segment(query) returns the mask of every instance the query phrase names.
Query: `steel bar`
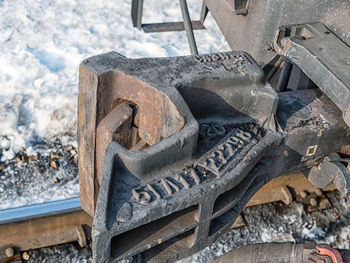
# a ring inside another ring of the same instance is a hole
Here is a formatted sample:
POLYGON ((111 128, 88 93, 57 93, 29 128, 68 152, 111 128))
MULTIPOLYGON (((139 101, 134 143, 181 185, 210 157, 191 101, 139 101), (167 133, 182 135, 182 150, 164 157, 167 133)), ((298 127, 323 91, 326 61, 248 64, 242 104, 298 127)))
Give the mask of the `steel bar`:
POLYGON ((68 199, 38 204, 31 205, 2 210, 0 210, 0 225, 5 224, 22 221, 26 221, 41 217, 46 217, 59 214, 68 213, 79 211, 81 211, 80 198, 72 198, 68 199))
POLYGON ((187 4, 186 0, 180 0, 180 4, 183 18, 184 20, 184 24, 188 40, 190 46, 191 54, 194 55, 198 55, 198 52, 194 36, 191 20, 189 13, 187 4))
POLYGON ((69 199, 33 205, 9 209, 0 211, 0 251, 9 247, 13 247, 22 251, 71 242, 78 242, 81 247, 86 246, 88 237, 91 235, 89 229, 92 224, 92 218, 85 212, 81 209, 79 198, 69 199))
MULTIPOLYGON (((137 27, 140 31, 142 28, 145 33, 169 32, 176 31, 184 31, 185 29, 184 22, 181 21, 177 22, 170 22, 152 23, 148 23, 142 24, 143 4, 143 0, 133 0, 131 8, 131 16, 132 22, 134 27, 137 27)), ((201 13, 200 20, 190 22, 193 30, 200 30, 205 29, 203 23, 206 17, 208 10, 203 2, 203 5, 201 13)))
MULTIPOLYGON (((179 31, 183 31, 185 30, 185 26, 183 22, 164 22, 160 23, 156 23, 142 24, 142 27, 145 33, 149 33, 166 32, 179 31)), ((192 21, 192 26, 193 30, 198 30, 205 29, 204 25, 199 21, 192 21)))

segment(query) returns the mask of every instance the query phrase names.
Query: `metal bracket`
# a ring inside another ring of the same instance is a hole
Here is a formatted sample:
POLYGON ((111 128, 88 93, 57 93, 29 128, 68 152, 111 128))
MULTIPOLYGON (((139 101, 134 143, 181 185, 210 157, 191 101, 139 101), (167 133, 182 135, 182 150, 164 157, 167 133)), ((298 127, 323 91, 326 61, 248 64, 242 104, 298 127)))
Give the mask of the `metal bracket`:
POLYGON ((153 23, 143 24, 142 22, 143 4, 143 0, 132 0, 131 16, 133 24, 133 26, 138 28, 139 30, 143 29, 145 33, 165 32, 178 31, 186 31, 187 36, 191 50, 191 54, 195 55, 199 54, 197 48, 193 33, 193 30, 198 30, 205 29, 203 24, 206 18, 208 10, 203 0, 201 13, 200 20, 192 21, 189 14, 186 0, 179 0, 180 2, 181 10, 184 21, 182 22, 171 22, 153 23))
POLYGON ((221 0, 227 7, 227 8, 231 9, 233 14, 240 15, 247 15, 248 11, 249 5, 250 0, 221 0))
POLYGON ((317 187, 323 188, 333 183, 343 196, 347 197, 350 193, 350 172, 348 169, 349 159, 343 159, 337 154, 332 154, 325 157, 321 163, 317 166, 312 168, 311 169, 308 175, 308 178, 311 183, 317 187))
POLYGON ((350 47, 346 44, 332 32, 322 23, 313 23, 311 24, 304 24, 285 26, 281 27, 275 37, 274 46, 277 53, 283 56, 291 62, 295 64, 324 92, 338 107, 342 112, 345 123, 350 127, 350 47))

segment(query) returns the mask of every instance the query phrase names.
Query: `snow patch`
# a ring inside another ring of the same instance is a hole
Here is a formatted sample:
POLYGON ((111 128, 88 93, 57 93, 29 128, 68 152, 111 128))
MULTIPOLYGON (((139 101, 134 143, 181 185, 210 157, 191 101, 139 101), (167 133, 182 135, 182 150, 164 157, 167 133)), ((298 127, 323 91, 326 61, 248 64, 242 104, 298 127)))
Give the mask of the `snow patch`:
POLYGON ((76 115, 77 101, 76 97, 60 94, 51 94, 36 99, 37 104, 33 109, 33 116, 35 120, 31 123, 30 127, 36 130, 39 136, 49 138, 56 137, 60 137, 66 135, 76 136, 76 115))
POLYGON ((56 73, 57 73, 63 70, 65 66, 65 61, 64 57, 57 54, 51 53, 45 50, 32 49, 30 48, 29 47, 28 51, 34 54, 41 64, 47 67, 51 72, 56 73))
MULTIPOLYGON (((111 51, 116 51, 128 57, 157 57, 189 55, 190 52, 185 32, 176 32, 147 34, 133 27, 130 16, 131 0, 101 1, 66 0, 62 1, 49 0, 45 1, 37 0, 29 2, 24 0, 12 1, 1 1, 0 18, 0 41, 1 45, 0 54, 0 83, 1 87, 0 108, 0 144, 3 151, 1 161, 9 160, 22 148, 26 149, 30 147, 34 148, 37 143, 64 136, 75 138, 76 134, 77 103, 78 89, 78 70, 80 62, 85 58, 111 51)), ((198 49, 202 53, 226 51, 230 49, 210 13, 205 23, 207 30, 200 30, 195 32, 198 49)), ((146 0, 144 6, 144 22, 178 21, 182 19, 179 2, 175 1, 166 1, 146 0)), ((194 0, 189 0, 188 4, 192 19, 199 19, 201 4, 194 0)), ((68 139, 71 144, 76 144, 72 140, 68 139)))
POLYGON ((302 232, 301 234, 304 239, 311 240, 315 240, 320 239, 324 237, 325 237, 326 233, 325 232, 322 228, 318 227, 314 227, 310 229, 305 227, 303 229, 302 227, 302 232))

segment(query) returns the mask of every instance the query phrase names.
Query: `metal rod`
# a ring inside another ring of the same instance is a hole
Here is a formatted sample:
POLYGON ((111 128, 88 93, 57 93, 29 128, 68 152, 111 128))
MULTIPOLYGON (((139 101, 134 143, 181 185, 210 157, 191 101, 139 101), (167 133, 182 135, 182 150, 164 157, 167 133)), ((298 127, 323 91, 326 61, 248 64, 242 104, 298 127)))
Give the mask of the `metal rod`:
POLYGON ((292 68, 292 64, 290 62, 286 61, 283 62, 286 64, 284 64, 282 69, 280 75, 277 87, 277 90, 280 92, 285 91, 287 87, 291 73, 292 68))
POLYGON ((193 55, 198 55, 198 52, 194 36, 191 19, 189 13, 187 4, 186 0, 179 0, 180 2, 180 3, 182 14, 184 21, 184 25, 186 32, 190 48, 192 56, 193 55))
POLYGON ((142 27, 142 22, 143 4, 143 0, 132 0, 131 14, 132 22, 133 22, 133 26, 138 28, 140 31, 142 27))
POLYGON ((80 204, 80 198, 72 198, 63 200, 31 205, 3 210, 0 211, 0 248, 14 247, 22 251, 77 241, 81 247, 86 246, 87 240, 90 236, 90 230, 93 218, 81 209, 80 204))

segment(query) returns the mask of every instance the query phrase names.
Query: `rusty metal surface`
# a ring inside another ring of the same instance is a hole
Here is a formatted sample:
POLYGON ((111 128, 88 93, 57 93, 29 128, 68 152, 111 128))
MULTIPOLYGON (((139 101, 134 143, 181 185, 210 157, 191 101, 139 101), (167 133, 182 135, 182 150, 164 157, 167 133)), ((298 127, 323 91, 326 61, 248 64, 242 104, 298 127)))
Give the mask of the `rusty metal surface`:
POLYGON ((83 68, 79 68, 79 87, 78 110, 77 136, 78 142, 78 161, 79 175, 80 195, 82 207, 88 214, 93 215, 95 210, 95 200, 97 199, 98 187, 97 178, 90 175, 95 174, 95 129, 91 127, 96 127, 96 114, 97 90, 90 90, 89 87, 98 85, 98 80, 95 74, 83 68))
MULTIPOLYGON (((180 250, 181 246, 198 246, 198 240, 193 233, 195 228, 209 229, 210 221, 203 222, 203 217, 207 217, 211 204, 198 215, 197 219, 187 220, 186 225, 180 223, 180 215, 188 209, 198 211, 198 191, 203 187, 204 192, 216 188, 201 183, 203 175, 197 169, 207 170, 208 182, 217 177, 215 184, 221 184, 225 187, 217 192, 222 192, 239 183, 241 179, 262 156, 274 142, 280 140, 279 135, 273 136, 260 130, 257 126, 275 129, 273 115, 277 107, 276 93, 264 82, 262 72, 248 55, 238 52, 230 52, 221 54, 213 54, 196 57, 189 57, 131 60, 122 60, 114 64, 117 70, 127 72, 138 78, 170 95, 172 100, 186 121, 184 126, 173 135, 146 149, 139 152, 130 152, 115 142, 110 143, 105 154, 104 171, 99 199, 98 209, 95 215, 94 246, 95 258, 101 261, 129 256, 131 251, 142 251, 150 247, 163 246, 171 242, 175 242, 158 255, 158 260, 163 257, 173 257, 174 249, 180 250), (216 155, 214 145, 220 143, 228 153, 227 158, 231 160, 238 154, 242 159, 247 153, 246 162, 235 166, 234 161, 227 164, 222 163, 219 171, 215 159, 206 160, 208 154, 216 155), (238 177, 236 181, 226 177, 226 183, 219 183, 221 176, 234 167, 239 170, 230 176, 238 177), (142 238, 138 232, 152 232, 150 240, 142 238), (175 171, 181 169, 188 163, 181 178, 177 178, 175 171), (212 121, 221 114, 229 123, 212 121), (160 212, 152 203, 158 203, 167 211, 160 212), (129 245, 123 250, 118 249, 120 243, 129 245), (172 229, 171 221, 177 222, 178 228, 172 229), (180 195, 176 194, 184 186, 187 190, 180 195), (180 204, 165 205, 171 200, 180 204), (191 168, 192 158, 198 163, 191 168), (235 149, 234 144, 241 145, 242 149, 235 149), (149 72, 155 69, 159 72, 155 75, 149 72), (192 116, 200 120, 200 128, 195 120, 192 116), (124 201, 131 197, 134 201, 130 203, 124 201), (248 151, 255 151, 255 155, 249 156, 248 151), (111 246, 111 255, 105 248, 111 246), (107 219, 102 211, 108 211, 107 219), (257 106, 248 108, 249 103, 257 106), (115 187, 108 186, 110 181, 115 187), (138 68, 137 72, 129 69, 138 68), (111 240, 104 238, 111 235, 111 240), (253 92, 255 96, 247 96, 253 92), (164 229, 156 229, 164 225, 164 229), (161 80, 155 76, 162 76, 161 80), (165 218, 158 218, 161 214, 165 218), (115 231, 121 233, 116 236, 115 231), (180 181, 182 186, 177 186, 180 181), (200 97, 199 101, 194 101, 200 97)), ((217 200, 218 207, 213 218, 218 217, 232 205, 217 200)), ((110 66, 111 55, 101 55, 108 61, 104 64, 110 66)), ((94 60, 97 67, 104 60, 96 56, 94 60)), ((252 175, 249 183, 241 188, 245 190, 256 176, 252 175)), ((110 85, 123 86, 119 79, 110 85)), ((154 257, 153 252, 145 251, 149 256, 154 257)), ((233 223, 228 221, 225 225, 229 228, 233 223)), ((214 240, 219 233, 209 239, 214 240)), ((92 67, 91 58, 88 66, 92 67)), ((243 208, 244 203, 238 205, 243 208)))
POLYGON ((4 248, 13 247, 23 251, 65 243, 76 241, 83 247, 87 245, 86 235, 83 229, 82 225, 92 225, 92 218, 85 212, 81 210, 57 216, 53 215, 30 220, 26 220, 22 222, 9 224, 4 224, 0 225, 0 248, 4 248))
MULTIPOLYGON (((81 64, 80 100, 79 129, 87 129, 79 138, 79 147, 90 147, 79 164, 84 208, 92 215, 96 209, 93 230, 94 262, 109 262, 132 258, 149 262, 171 262, 192 254, 211 243, 231 227, 245 206, 275 201, 290 203, 294 194, 309 212, 330 207, 329 201, 318 187, 329 189, 331 184, 348 196, 350 181, 349 167, 343 161, 328 158, 337 154, 342 158, 348 158, 350 141, 350 103, 348 58, 350 38, 349 1, 288 1, 252 0, 248 1, 204 0, 201 18, 203 22, 209 8, 232 49, 249 51, 261 66, 273 60, 266 80, 274 84, 274 89, 265 82, 264 76, 253 59, 245 53, 231 52, 189 57, 129 60, 118 54, 111 53, 89 58, 81 64), (273 36, 280 25, 319 21, 326 24, 328 28, 319 23, 283 27, 273 42, 273 36), (280 177, 280 175, 302 171, 314 185, 310 184, 302 174, 280 177), (274 49, 288 60, 277 57, 274 49), (98 189, 101 188, 96 206, 98 189)), ((320 248, 288 245, 303 262, 339 262, 320 248)), ((134 26, 141 28, 143 0, 133 0, 132 15, 134 26)), ((194 41, 190 18, 186 16, 186 28, 193 46, 194 41)), ((281 257, 278 248, 273 255, 281 257)), ((271 260, 271 253, 265 256, 271 260)), ((170 24, 161 29, 171 28, 170 24)))
MULTIPOLYGON (((81 63, 79 89, 78 134, 78 141, 81 151, 79 159, 79 172, 82 206, 90 215, 94 214, 96 200, 99 187, 99 181, 96 172, 96 128, 102 120, 117 106, 125 100, 133 107, 133 124, 138 130, 139 137, 149 145, 159 143, 162 138, 166 138, 185 127, 184 123, 186 118, 188 128, 199 125, 194 120, 191 113, 186 113, 188 117, 183 114, 189 110, 179 92, 187 99, 193 114, 200 115, 207 107, 197 107, 198 103, 190 101, 197 99, 193 92, 197 90, 207 94, 206 99, 213 115, 221 109, 220 103, 229 110, 232 106, 243 111, 236 116, 258 119, 263 126, 274 126, 273 113, 277 106, 276 94, 261 83, 255 97, 246 96, 258 86, 237 90, 237 94, 229 94, 223 89, 216 88, 212 85, 213 79, 221 76, 223 84, 229 80, 233 74, 243 81, 249 80, 253 83, 257 83, 263 79, 263 72, 253 64, 249 55, 234 52, 189 58, 181 57, 173 59, 165 58, 160 60, 154 59, 139 59, 135 65, 131 61, 112 51, 96 61, 94 57, 81 63), (249 103, 257 105, 256 109, 245 108, 240 105, 243 97, 249 98, 249 103), (157 69, 157 74, 151 71, 155 68, 157 69), (222 98, 215 94, 222 94, 222 98), (237 97, 241 100, 232 99, 237 97), (91 63, 95 67, 90 67, 91 63), (173 87, 178 87, 178 91, 173 87)), ((176 158, 188 158, 190 153, 183 155, 179 154, 176 158)), ((174 156, 163 162, 174 163, 174 156)), ((144 170, 139 170, 139 174, 148 173, 144 170)), ((190 144, 183 148, 191 148, 192 143, 186 142, 190 144)), ((197 134, 190 140, 195 140, 197 134)), ((174 147, 181 147, 181 139, 180 144, 174 147)), ((155 163, 156 159, 149 162, 155 163)))
POLYGON ((109 143, 114 140, 128 149, 130 149, 135 143, 132 142, 133 132, 132 126, 133 115, 133 111, 129 104, 125 102, 119 105, 109 113, 107 115, 97 126, 96 147, 96 172, 99 183, 101 180, 104 155, 106 149, 109 143))
MULTIPOLYGON (((184 57, 130 60, 112 52, 91 58, 82 63, 81 67, 95 74, 100 81, 87 88, 90 92, 100 91, 95 103, 98 107, 86 109, 86 112, 95 112, 98 122, 90 127, 94 132, 101 122, 102 136, 110 136, 120 125, 123 111, 116 110, 116 118, 109 118, 118 105, 130 105, 134 114, 126 113, 125 122, 130 131, 136 127, 141 140, 134 145, 126 145, 124 140, 113 139, 105 151, 101 185, 93 229, 93 249, 95 262, 113 261, 136 256, 150 262, 172 261, 190 255, 211 243, 230 228, 242 209, 255 194, 251 204, 263 202, 281 200, 288 204, 291 200, 291 191, 280 181, 273 181, 276 196, 267 197, 256 192, 271 180, 284 174, 299 171, 305 172, 321 163, 324 157, 342 150, 350 141, 347 128, 342 118, 341 112, 328 97, 316 88, 289 91, 277 93, 265 81, 262 71, 250 56, 241 52, 223 53, 184 57), (150 96, 164 103, 160 112, 149 100, 150 96), (145 129, 141 128, 141 115, 144 117, 145 129)), ((310 209, 327 207, 317 189, 310 188, 310 195, 305 199, 312 205, 310 209)), ((79 175, 94 180, 96 173, 79 175)), ((297 194, 303 190, 296 186, 297 194)), ((84 162, 94 162, 93 158, 84 162)))
MULTIPOLYGON (((285 175, 277 178, 273 179, 261 188, 249 201, 246 206, 251 206, 263 204, 272 202, 281 201, 287 205, 291 204, 293 200, 293 195, 307 194, 306 195, 319 193, 320 189, 316 187, 308 181, 304 174, 300 173, 296 173, 294 174, 285 175), (293 192, 292 194, 291 189, 293 192)), ((325 191, 331 191, 335 189, 332 185, 322 189, 325 191)))
MULTIPOLYGON (((92 218, 85 212, 81 209, 79 198, 68 199, 13 208, 0 211, 0 262, 15 262, 18 252, 23 251, 56 245, 71 242, 77 242, 81 247, 85 247, 91 239, 91 232, 92 218)), ((21 261, 21 254, 19 258, 21 261)))

